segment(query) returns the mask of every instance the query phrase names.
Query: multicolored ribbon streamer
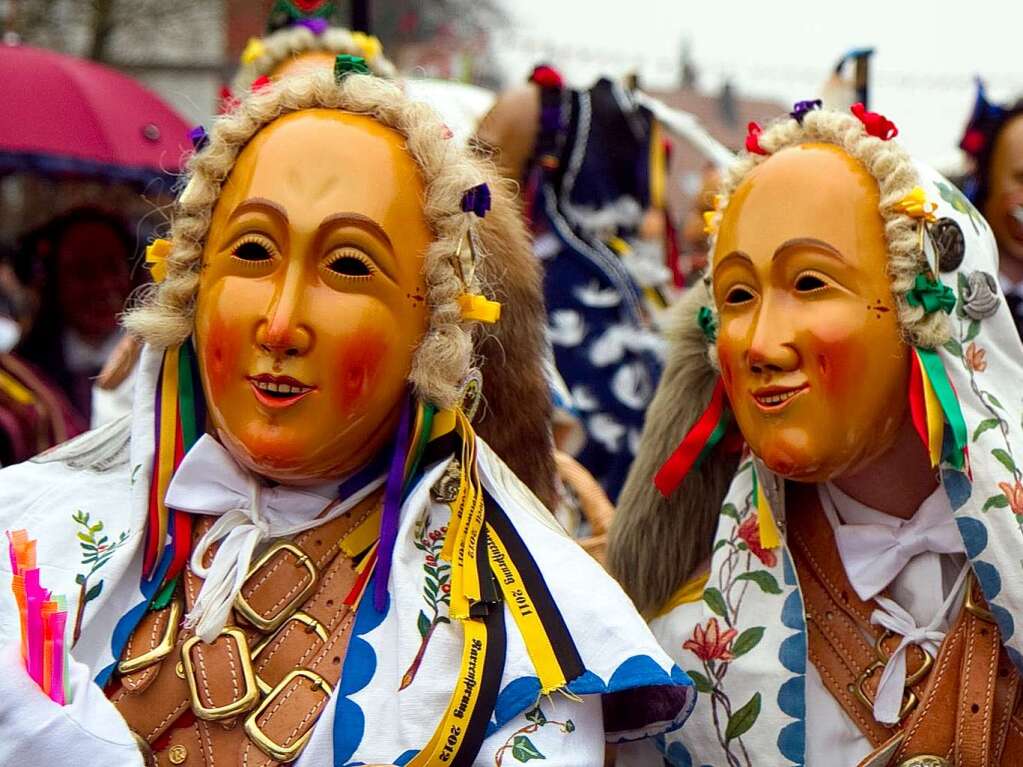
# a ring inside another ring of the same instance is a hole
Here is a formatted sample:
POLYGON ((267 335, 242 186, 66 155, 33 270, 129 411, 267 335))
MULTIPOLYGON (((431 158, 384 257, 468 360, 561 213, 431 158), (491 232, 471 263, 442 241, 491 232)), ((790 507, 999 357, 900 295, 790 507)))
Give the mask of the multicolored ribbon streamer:
POLYGON ((728 411, 724 408, 725 396, 723 383, 719 377, 715 385, 709 405, 654 477, 654 483, 663 496, 667 497, 676 490, 688 473, 700 464, 721 440, 726 433, 729 421, 728 411))
POLYGON ((937 468, 943 458, 954 468, 961 471, 967 469, 967 429, 957 396, 938 353, 932 349, 914 348, 911 361, 910 380, 910 414, 915 429, 928 450, 932 467, 937 468), (946 423, 951 429, 951 449, 943 456, 944 437, 946 423))
POLYGON ((164 557, 171 556, 170 566, 164 576, 164 585, 178 576, 187 560, 191 546, 191 516, 167 508, 164 499, 172 477, 185 454, 205 431, 205 402, 202 391, 193 344, 189 341, 165 352, 157 387, 155 414, 155 447, 149 504, 149 514, 143 564, 144 577, 149 578, 159 569, 164 557), (172 542, 170 549, 164 548, 169 534, 172 542))
POLYGON ((766 549, 773 549, 781 546, 781 536, 768 500, 758 477, 755 464, 752 469, 753 477, 752 495, 754 504, 756 508, 761 546, 766 549))

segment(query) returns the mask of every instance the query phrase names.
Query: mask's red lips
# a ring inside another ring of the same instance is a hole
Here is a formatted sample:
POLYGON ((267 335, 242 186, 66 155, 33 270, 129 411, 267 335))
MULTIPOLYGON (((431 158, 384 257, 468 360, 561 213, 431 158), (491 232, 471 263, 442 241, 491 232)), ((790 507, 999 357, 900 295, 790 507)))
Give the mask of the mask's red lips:
POLYGON ((258 401, 270 408, 283 408, 291 406, 312 392, 316 390, 315 386, 308 385, 290 376, 274 375, 266 373, 247 377, 250 385, 258 401))
POLYGON ((773 386, 762 387, 752 391, 751 395, 758 408, 765 412, 775 413, 785 408, 799 395, 809 390, 809 384, 803 384, 795 387, 773 386))

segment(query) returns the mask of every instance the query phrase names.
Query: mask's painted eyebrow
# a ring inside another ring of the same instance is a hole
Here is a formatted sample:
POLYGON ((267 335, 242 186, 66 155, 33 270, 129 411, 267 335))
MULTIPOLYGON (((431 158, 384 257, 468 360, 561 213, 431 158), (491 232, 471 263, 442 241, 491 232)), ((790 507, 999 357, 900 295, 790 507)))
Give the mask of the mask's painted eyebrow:
POLYGON ((730 252, 720 259, 715 261, 713 268, 713 272, 715 273, 726 264, 732 261, 742 261, 752 265, 752 260, 750 256, 744 252, 739 250, 735 250, 730 252))
POLYGON ((232 213, 233 217, 250 211, 263 212, 268 213, 278 218, 286 225, 289 221, 286 209, 280 204, 268 199, 260 197, 253 197, 246 200, 239 204, 232 213))
POLYGON ((387 259, 380 259, 386 262, 378 264, 382 271, 393 281, 397 282, 397 269, 392 241, 385 230, 373 219, 360 213, 350 212, 339 212, 327 216, 320 222, 319 229, 321 235, 331 228, 339 228, 350 227, 360 229, 380 242, 386 252, 387 259))
POLYGON ((785 251, 792 248, 807 248, 819 251, 823 254, 834 258, 846 264, 846 260, 839 250, 825 241, 814 238, 805 237, 791 239, 784 242, 775 250, 772 260, 776 259, 785 251))

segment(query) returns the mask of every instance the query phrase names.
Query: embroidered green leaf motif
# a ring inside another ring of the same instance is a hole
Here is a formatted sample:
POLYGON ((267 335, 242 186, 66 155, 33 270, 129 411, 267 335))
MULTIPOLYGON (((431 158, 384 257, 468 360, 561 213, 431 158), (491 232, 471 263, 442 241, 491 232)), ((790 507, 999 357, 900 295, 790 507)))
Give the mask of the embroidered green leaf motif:
POLYGON ((1011 472, 1015 473, 1016 469, 1016 465, 1013 459, 1005 450, 998 448, 992 450, 992 455, 1004 466, 1011 472))
POLYGON ((566 733, 570 733, 575 731, 575 726, 573 721, 569 719, 564 724, 563 728, 566 733))
POLYGON ((513 741, 512 750, 512 755, 517 761, 522 763, 534 760, 545 760, 546 758, 534 745, 530 739, 523 735, 516 735, 513 741))
POLYGON ((85 599, 86 603, 97 598, 101 593, 104 582, 101 580, 88 590, 85 599))
POLYGON ((737 509, 734 504, 730 503, 725 503, 721 509, 721 515, 724 516, 729 517, 738 521, 739 517, 737 509))
POLYGON ((953 339, 949 339, 943 346, 948 352, 956 357, 961 358, 963 353, 962 347, 959 342, 953 339))
POLYGON ((713 688, 711 683, 707 677, 701 672, 694 670, 687 670, 686 672, 693 681, 698 692, 705 694, 712 692, 713 688))
POLYGON ((765 593, 777 595, 783 593, 776 579, 772 574, 765 570, 759 570, 740 574, 735 580, 747 580, 755 582, 761 589, 765 593))
POLYGON ((979 334, 982 326, 978 320, 972 320, 970 323, 968 332, 963 341, 964 343, 974 340, 979 334))
POLYGON ((728 543, 727 539, 722 538, 715 542, 712 553, 718 552, 717 551, 728 543))
POLYGON ((976 428, 972 437, 973 441, 977 441, 978 437, 986 431, 997 427, 1001 424, 998 418, 990 418, 982 421, 976 428))
POLYGON ((715 588, 711 587, 706 589, 703 594, 703 599, 711 610, 718 615, 724 617, 726 614, 726 607, 724 599, 720 591, 715 588))
POLYGON ((747 703, 733 713, 729 718, 725 732, 726 739, 730 741, 746 733, 755 723, 761 711, 761 695, 758 691, 747 703))
POLYGON ((732 646, 732 654, 735 659, 747 653, 756 647, 763 637, 765 630, 764 626, 757 626, 746 630, 739 634, 732 646))
POLYGON ((987 499, 982 508, 983 513, 991 509, 996 508, 1006 508, 1009 504, 1008 500, 1004 494, 999 494, 990 497, 987 499))
POLYGON ((548 722, 543 712, 539 706, 537 706, 526 713, 525 716, 527 720, 542 727, 548 722))
POLYGON ((992 394, 986 393, 987 398, 992 405, 1002 410, 1005 409, 998 399, 992 394))
POLYGON ((431 626, 431 622, 428 616, 421 610, 418 615, 417 624, 421 637, 425 637, 431 626))

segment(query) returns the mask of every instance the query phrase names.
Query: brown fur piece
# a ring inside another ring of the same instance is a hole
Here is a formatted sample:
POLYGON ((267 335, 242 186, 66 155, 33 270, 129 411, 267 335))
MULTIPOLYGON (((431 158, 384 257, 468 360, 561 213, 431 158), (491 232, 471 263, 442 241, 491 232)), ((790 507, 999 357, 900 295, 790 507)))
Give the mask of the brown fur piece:
POLYGON ((701 283, 690 290, 672 309, 668 330, 669 357, 654 398, 647 412, 639 450, 621 494, 609 536, 608 567, 643 614, 649 619, 709 556, 721 504, 739 460, 717 449, 698 469, 691 472, 669 498, 664 498, 654 485, 652 479, 708 405, 718 375, 708 355, 708 343, 695 319, 700 307, 713 303, 705 286, 701 283))
POLYGON ((491 182, 493 206, 482 222, 479 231, 487 256, 480 264, 480 279, 502 304, 501 318, 495 325, 482 327, 476 347, 483 379, 484 400, 476 417, 475 430, 549 509, 556 505, 555 472, 551 434, 551 403, 549 387, 542 366, 545 344, 546 313, 543 299, 541 266, 533 254, 518 200, 512 183, 491 182))

